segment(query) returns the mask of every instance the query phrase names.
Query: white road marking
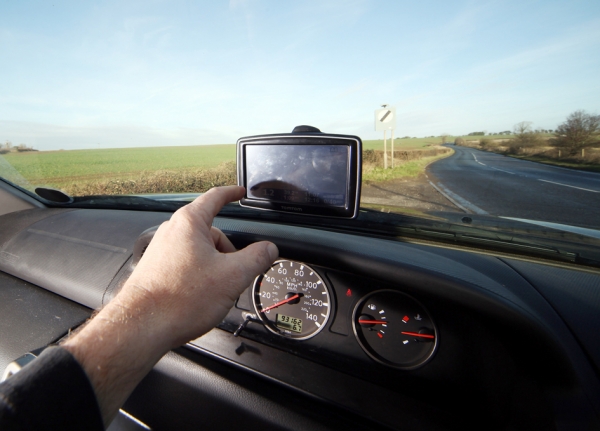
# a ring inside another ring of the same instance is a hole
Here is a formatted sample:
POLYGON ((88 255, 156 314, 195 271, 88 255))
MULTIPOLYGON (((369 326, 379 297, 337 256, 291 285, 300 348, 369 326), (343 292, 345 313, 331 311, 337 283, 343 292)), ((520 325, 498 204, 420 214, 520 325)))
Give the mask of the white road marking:
POLYGON ((516 173, 508 171, 501 169, 490 166, 488 166, 492 169, 507 173, 512 175, 516 175, 514 174, 516 173))
POLYGON ((474 158, 475 161, 479 164, 483 166, 487 166, 486 164, 479 162, 477 158, 474 153, 471 153, 474 158))
POLYGON ((560 183, 546 180, 541 179, 537 179, 540 181, 550 183, 567 187, 569 187, 581 190, 597 193, 600 193, 600 191, 583 188, 565 184, 560 183))
POLYGON ((429 180, 427 181, 441 194, 445 197, 456 206, 461 209, 466 213, 475 213, 484 215, 489 213, 487 212, 452 192, 445 187, 440 183, 436 185, 429 180))
POLYGON ((513 175, 516 173, 508 171, 502 169, 489 166, 483 163, 478 161, 478 160, 474 153, 471 153, 477 163, 483 166, 486 166, 492 169, 507 173, 513 175))
POLYGON ((501 172, 506 172, 508 174, 515 175, 515 173, 513 172, 505 171, 504 169, 496 168, 492 166, 488 166, 491 168, 501 172))

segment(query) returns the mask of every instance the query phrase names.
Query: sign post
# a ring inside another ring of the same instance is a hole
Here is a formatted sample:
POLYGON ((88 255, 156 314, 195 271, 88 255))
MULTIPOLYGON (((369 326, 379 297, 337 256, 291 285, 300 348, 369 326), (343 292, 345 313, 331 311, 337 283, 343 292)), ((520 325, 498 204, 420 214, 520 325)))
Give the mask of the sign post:
POLYGON ((386 134, 387 130, 384 130, 384 169, 387 169, 387 138, 386 134))
POLYGON ((394 166, 394 129, 391 129, 391 167, 393 170, 394 166))
POLYGON ((384 131, 384 169, 387 169, 387 130, 391 130, 391 143, 392 155, 391 164, 393 169, 394 163, 394 150, 393 146, 394 134, 394 130, 396 126, 396 108, 385 104, 383 104, 381 109, 375 110, 375 131, 384 131))

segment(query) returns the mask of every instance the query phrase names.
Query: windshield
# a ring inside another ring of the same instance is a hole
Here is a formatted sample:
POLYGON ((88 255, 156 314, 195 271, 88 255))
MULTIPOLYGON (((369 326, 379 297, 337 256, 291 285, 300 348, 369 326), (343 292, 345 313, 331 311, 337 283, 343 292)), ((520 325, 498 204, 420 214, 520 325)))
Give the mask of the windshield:
POLYGON ((470 224, 494 224, 500 230, 520 222, 543 228, 564 229, 593 239, 600 236, 600 85, 600 2, 582 1, 427 2, 325 1, 292 2, 231 0, 227 2, 4 2, 1 7, 0 48, 3 66, 0 72, 0 177, 33 193, 39 187, 58 189, 73 197, 139 195, 159 200, 190 199, 214 186, 236 184, 236 142, 240 137, 272 133, 289 133, 297 125, 312 125, 324 132, 359 136, 363 141, 362 209, 470 224))

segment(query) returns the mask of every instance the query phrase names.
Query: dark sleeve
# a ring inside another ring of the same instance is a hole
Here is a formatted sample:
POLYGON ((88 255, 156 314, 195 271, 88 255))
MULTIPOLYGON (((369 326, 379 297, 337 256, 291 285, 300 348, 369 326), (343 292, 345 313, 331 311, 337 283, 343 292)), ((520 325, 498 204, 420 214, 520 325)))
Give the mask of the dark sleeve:
POLYGON ((0 385, 0 430, 104 430, 103 423, 93 388, 86 374, 74 357, 66 350, 60 347, 51 347, 44 350, 40 356, 0 385))

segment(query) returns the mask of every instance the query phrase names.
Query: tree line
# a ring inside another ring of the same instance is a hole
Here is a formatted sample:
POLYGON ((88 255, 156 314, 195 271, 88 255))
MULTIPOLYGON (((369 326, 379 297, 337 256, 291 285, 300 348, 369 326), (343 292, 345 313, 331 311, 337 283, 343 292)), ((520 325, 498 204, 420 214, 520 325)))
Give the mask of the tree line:
POLYGON ((13 146, 12 142, 7 140, 4 144, 0 144, 0 154, 4 154, 12 152, 14 152, 39 151, 32 147, 25 145, 27 144, 22 143, 16 146, 13 146))
MULTIPOLYGON (((526 148, 551 145, 566 150, 569 154, 574 154, 588 147, 596 146, 600 145, 600 115, 589 114, 584 110, 577 110, 569 115, 564 122, 559 125, 553 130, 543 130, 539 129, 533 130, 531 122, 525 121, 520 122, 515 125, 513 131, 513 137, 507 144, 510 151, 515 152, 522 148, 526 148), (542 135, 552 133, 552 137, 548 138, 542 135)), ((490 139, 482 138, 479 144, 484 148, 493 143, 490 139)), ((462 138, 457 138, 454 143, 458 145, 463 145, 466 141, 462 138)), ((485 132, 473 132, 468 135, 475 135, 484 136, 485 132)))

